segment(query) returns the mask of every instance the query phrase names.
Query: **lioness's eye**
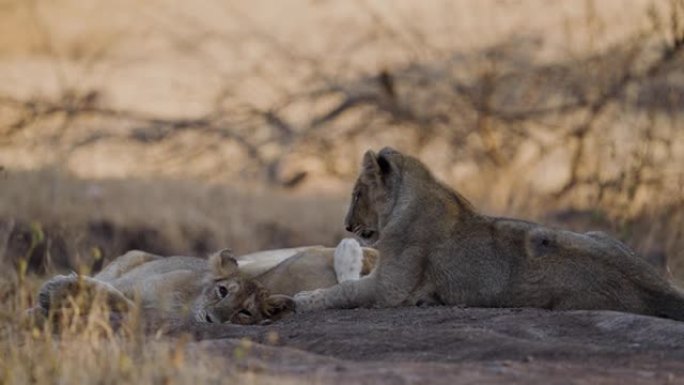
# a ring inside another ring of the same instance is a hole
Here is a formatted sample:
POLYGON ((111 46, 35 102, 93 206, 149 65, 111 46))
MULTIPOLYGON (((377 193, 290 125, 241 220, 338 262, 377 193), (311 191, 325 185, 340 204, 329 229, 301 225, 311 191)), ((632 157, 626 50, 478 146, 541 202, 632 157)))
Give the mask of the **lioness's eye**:
POLYGON ((228 289, 224 286, 223 287, 222 285, 218 287, 218 291, 221 298, 225 298, 226 297, 228 293, 228 289))

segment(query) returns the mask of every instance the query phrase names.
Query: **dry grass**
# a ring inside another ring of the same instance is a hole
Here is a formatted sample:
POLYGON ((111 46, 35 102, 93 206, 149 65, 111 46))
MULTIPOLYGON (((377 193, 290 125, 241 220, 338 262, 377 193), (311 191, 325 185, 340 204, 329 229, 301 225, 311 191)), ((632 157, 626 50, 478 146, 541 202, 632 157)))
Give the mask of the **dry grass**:
POLYGON ((209 384, 237 383, 254 384, 288 383, 287 377, 274 378, 266 374, 261 375, 251 370, 245 360, 246 354, 250 348, 250 341, 235 344, 234 350, 224 355, 217 355, 198 346, 187 336, 171 339, 154 332, 143 333, 141 320, 133 315, 115 328, 111 325, 109 315, 97 299, 91 312, 86 315, 76 313, 64 314, 56 322, 36 323, 26 315, 25 311, 39 282, 36 278, 19 274, 17 280, 11 282, 0 277, 0 297, 2 301, 0 308, 0 379, 2 384, 46 384, 59 383, 82 384, 195 384, 199 382, 209 384))
POLYGON ((79 180, 54 170, 34 173, 11 173, 4 177, 0 214, 0 248, 6 261, 15 261, 27 257, 35 268, 36 260, 52 261, 53 267, 77 269, 80 265, 91 266, 99 259, 109 260, 134 247, 165 255, 174 254, 203 256, 221 248, 230 247, 239 255, 263 249, 321 244, 334 245, 344 236, 343 221, 347 200, 337 195, 295 195, 256 188, 238 188, 225 185, 166 179, 128 180, 79 180))

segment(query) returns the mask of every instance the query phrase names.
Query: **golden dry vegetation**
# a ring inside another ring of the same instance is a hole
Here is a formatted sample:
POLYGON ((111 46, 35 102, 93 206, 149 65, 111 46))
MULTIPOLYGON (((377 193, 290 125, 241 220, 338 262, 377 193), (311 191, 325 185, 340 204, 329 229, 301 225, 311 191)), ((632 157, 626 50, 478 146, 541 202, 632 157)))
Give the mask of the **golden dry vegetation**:
POLYGON ((679 0, 579 1, 553 2, 537 0, 436 1, 202 1, 0 0, 0 256, 4 265, 0 290, 0 373, 4 383, 176 383, 236 381, 270 382, 237 367, 213 370, 225 363, 169 339, 123 335, 93 325, 90 330, 53 338, 52 331, 35 328, 20 321, 42 277, 61 269, 94 269, 130 247, 161 253, 201 255, 229 245, 240 254, 261 249, 314 244, 333 244, 344 235, 342 223, 348 192, 363 151, 390 145, 422 158, 438 175, 488 213, 522 217, 582 230, 604 228, 648 257, 667 262, 675 280, 684 281, 684 4, 679 0))
POLYGON ((133 315, 114 326, 110 315, 100 301, 95 300, 95 307, 87 315, 75 313, 64 315, 54 322, 36 323, 23 312, 29 305, 37 287, 38 280, 20 274, 16 285, 8 289, 3 281, 0 335, 0 382, 4 384, 50 384, 57 383, 94 384, 186 384, 202 382, 207 384, 236 383, 255 384, 296 383, 294 379, 257 372, 259 368, 246 359, 253 345, 249 340, 238 341, 227 350, 228 354, 214 354, 198 346, 189 335, 181 335, 174 339, 163 337, 160 330, 145 328, 139 317, 133 315))

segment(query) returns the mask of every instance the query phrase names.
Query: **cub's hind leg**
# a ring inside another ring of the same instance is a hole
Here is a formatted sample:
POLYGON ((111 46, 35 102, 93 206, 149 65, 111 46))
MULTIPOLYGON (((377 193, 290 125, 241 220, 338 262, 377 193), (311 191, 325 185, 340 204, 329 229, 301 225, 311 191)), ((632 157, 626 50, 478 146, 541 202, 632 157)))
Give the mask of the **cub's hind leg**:
POLYGON ((334 252, 334 268, 338 283, 340 283, 351 280, 358 280, 361 276, 364 256, 363 251, 358 241, 352 238, 345 238, 339 243, 334 252))
POLYGON ((112 282, 129 271, 145 263, 163 258, 163 257, 153 254, 138 250, 131 250, 116 258, 107 265, 102 271, 97 274, 94 278, 100 281, 107 282, 112 282))

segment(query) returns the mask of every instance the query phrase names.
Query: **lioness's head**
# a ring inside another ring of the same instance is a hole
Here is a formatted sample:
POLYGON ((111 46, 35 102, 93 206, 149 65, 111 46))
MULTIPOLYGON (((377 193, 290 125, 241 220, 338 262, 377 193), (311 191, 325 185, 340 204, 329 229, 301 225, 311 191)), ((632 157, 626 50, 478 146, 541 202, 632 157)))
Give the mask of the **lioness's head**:
POLYGON ((386 147, 377 154, 369 150, 364 155, 362 163, 362 169, 353 189, 350 207, 345 220, 345 226, 346 230, 355 234, 365 243, 371 245, 378 239, 381 228, 385 223, 384 219, 389 214, 396 199, 396 191, 401 182, 401 178, 404 156, 391 148, 386 147))
POLYGON ((200 322, 246 324, 255 324, 279 319, 284 315, 294 310, 294 301, 290 297, 283 295, 271 295, 268 290, 256 281, 243 276, 239 271, 237 262, 230 250, 223 250, 210 256, 209 261, 210 269, 201 295, 196 306, 195 319, 200 322))

